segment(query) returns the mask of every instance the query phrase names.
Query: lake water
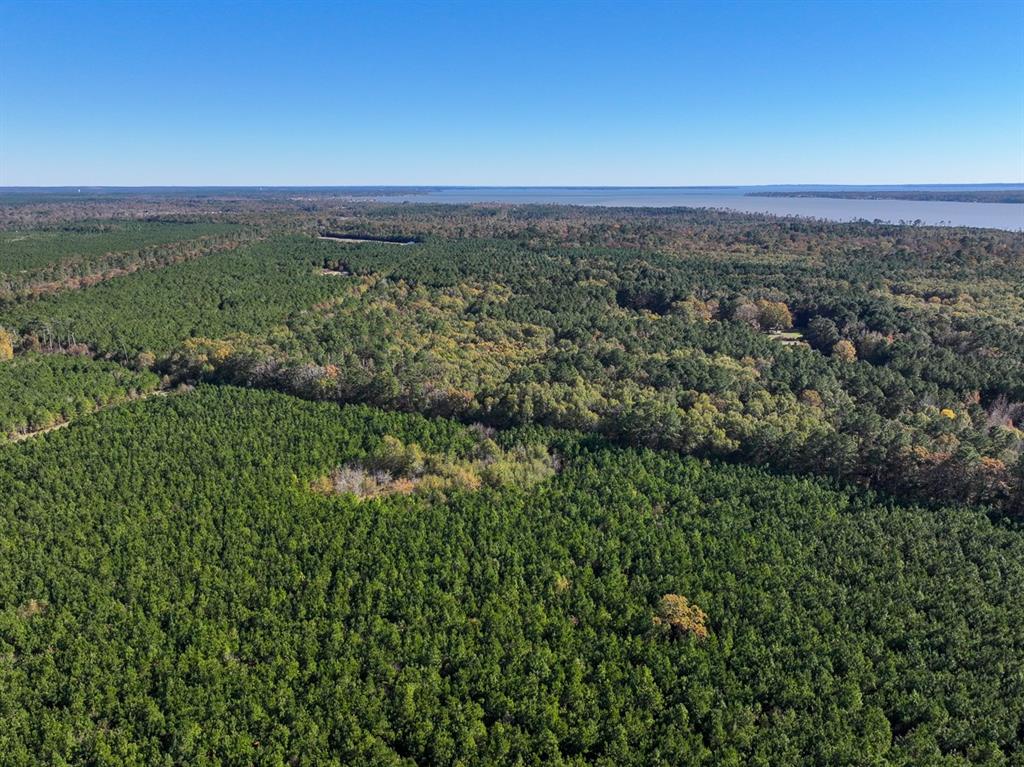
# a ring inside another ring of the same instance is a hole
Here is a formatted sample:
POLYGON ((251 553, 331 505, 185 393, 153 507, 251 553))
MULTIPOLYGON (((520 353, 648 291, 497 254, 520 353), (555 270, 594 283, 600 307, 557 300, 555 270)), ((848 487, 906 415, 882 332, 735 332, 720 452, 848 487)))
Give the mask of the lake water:
MULTIPOLYGON (((1024 204, 894 200, 878 200, 801 197, 765 197, 749 196, 748 191, 772 191, 779 188, 763 187, 700 188, 696 187, 667 188, 479 187, 438 187, 415 193, 391 195, 380 199, 393 202, 464 203, 558 204, 624 207, 683 207, 710 208, 785 216, 798 216, 837 221, 878 220, 894 223, 920 221, 924 224, 994 228, 1008 230, 1024 230, 1024 204)), ((900 190, 935 189, 939 187, 899 187, 900 190)), ((802 187, 786 187, 791 191, 800 191, 802 187)), ((985 187, 958 187, 962 189, 977 189, 985 187)), ((860 191, 865 187, 849 187, 860 191)), ((829 187, 838 191, 844 187, 829 187)))

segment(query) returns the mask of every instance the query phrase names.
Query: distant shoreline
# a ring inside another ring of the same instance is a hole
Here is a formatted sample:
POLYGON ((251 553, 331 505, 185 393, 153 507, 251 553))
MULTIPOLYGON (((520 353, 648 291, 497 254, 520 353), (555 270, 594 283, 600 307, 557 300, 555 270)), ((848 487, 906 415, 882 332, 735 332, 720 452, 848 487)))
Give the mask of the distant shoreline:
POLYGON ((32 189, 0 188, 0 210, 30 207, 44 202, 112 206, 142 198, 150 200, 158 211, 164 203, 185 205, 183 209, 193 214, 199 208, 226 200, 302 207, 312 213, 322 204, 334 203, 503 205, 559 205, 662 209, 666 208, 705 209, 811 220, 841 222, 870 222, 1000 229, 1017 232, 1024 231, 1024 205, 989 201, 994 198, 1005 202, 1024 195, 1024 184, 1011 184, 866 186, 806 185, 707 187, 315 187, 66 188, 56 189, 32 189))
POLYGON ((979 190, 975 191, 953 190, 944 191, 930 190, 886 191, 827 191, 777 191, 749 192, 746 196, 755 197, 821 198, 875 200, 939 201, 952 202, 1012 204, 1024 204, 1024 190, 979 190))
POLYGON ((159 193, 178 195, 192 193, 214 194, 232 192, 274 195, 291 192, 370 194, 421 194, 449 190, 524 190, 625 191, 653 190, 697 193, 714 192, 731 194, 744 192, 752 196, 792 196, 853 194, 952 193, 1024 193, 1024 182, 1007 182, 920 184, 810 184, 794 183, 772 184, 747 184, 631 185, 609 184, 588 185, 572 184, 559 185, 547 184, 236 184, 156 184, 142 185, 92 184, 36 185, 0 184, 0 193, 50 194, 61 193, 84 195, 159 193))

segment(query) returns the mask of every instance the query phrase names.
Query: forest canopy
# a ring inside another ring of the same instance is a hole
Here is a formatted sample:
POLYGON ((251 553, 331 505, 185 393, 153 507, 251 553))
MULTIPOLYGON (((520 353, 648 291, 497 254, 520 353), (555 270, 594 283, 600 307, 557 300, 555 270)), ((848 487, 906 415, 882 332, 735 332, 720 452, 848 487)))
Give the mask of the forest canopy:
MULTIPOLYGON (((819 474, 876 487, 906 498, 982 502, 1015 513, 1024 506, 1024 267, 1014 235, 997 233, 955 238, 943 231, 898 233, 882 226, 870 250, 860 229, 822 233, 812 252, 809 233, 796 229, 786 244, 718 246, 697 238, 698 253, 684 253, 669 226, 653 227, 663 248, 631 247, 635 236, 581 219, 615 245, 547 244, 545 230, 526 217, 516 238, 441 237, 434 217, 424 214, 411 245, 369 241, 343 242, 297 234, 268 236, 183 262, 114 277, 92 286, 15 303, 0 315, 28 351, 85 348, 96 356, 150 369, 175 382, 211 381, 276 388, 308 398, 355 402, 487 422, 498 427, 531 423, 595 431, 624 442, 819 474)), ((396 235, 383 212, 365 220, 357 232, 370 239, 396 235)))
POLYGON ((160 191, 0 198, 0 763, 99 765, 764 765, 1024 765, 1024 326, 1024 234, 976 229, 811 221, 701 210, 398 204, 318 192, 208 190, 189 195, 160 191))
POLYGON ((194 393, 153 399, 100 413, 37 441, 0 448, 0 519, 5 531, 0 562, 0 736, 11 763, 150 764, 163 761, 200 764, 483 764, 752 765, 1016 763, 1024 696, 1018 673, 1024 641, 1024 542, 1017 531, 1000 530, 976 510, 906 508, 826 489, 817 483, 644 450, 620 449, 570 433, 529 429, 495 435, 503 449, 534 443, 564 456, 564 470, 529 488, 510 485, 449 490, 445 497, 396 494, 369 500, 317 492, 310 483, 338 464, 377 454, 389 438, 434 454, 471 455, 480 435, 449 421, 299 400, 275 393, 204 387, 194 393))

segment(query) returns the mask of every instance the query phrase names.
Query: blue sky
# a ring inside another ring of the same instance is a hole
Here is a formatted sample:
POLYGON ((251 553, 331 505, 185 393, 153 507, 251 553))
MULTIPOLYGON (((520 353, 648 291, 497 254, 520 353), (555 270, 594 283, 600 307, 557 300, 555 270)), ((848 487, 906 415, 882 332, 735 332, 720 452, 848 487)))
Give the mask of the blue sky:
POLYGON ((600 3, 543 2, 461 3, 175 3, 0 2, 0 185, 314 184, 659 185, 793 183, 951 183, 1024 181, 1024 2, 600 3))

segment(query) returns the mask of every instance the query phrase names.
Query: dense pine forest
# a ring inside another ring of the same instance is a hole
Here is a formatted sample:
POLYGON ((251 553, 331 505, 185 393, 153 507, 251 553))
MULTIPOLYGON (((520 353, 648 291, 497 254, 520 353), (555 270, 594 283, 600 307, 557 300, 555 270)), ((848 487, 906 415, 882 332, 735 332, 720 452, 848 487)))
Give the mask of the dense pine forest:
POLYGON ((989 230, 810 221, 699 210, 378 203, 331 194, 211 193, 29 198, 0 202, 0 764, 167 765, 1024 765, 1024 234, 989 230))

